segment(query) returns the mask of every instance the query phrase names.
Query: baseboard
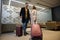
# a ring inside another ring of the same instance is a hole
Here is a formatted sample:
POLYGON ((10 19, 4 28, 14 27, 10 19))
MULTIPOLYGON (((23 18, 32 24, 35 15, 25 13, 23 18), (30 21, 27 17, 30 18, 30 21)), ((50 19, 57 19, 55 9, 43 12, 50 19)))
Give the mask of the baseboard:
POLYGON ((2 33, 5 32, 10 32, 15 30, 16 28, 16 24, 2 24, 2 33))

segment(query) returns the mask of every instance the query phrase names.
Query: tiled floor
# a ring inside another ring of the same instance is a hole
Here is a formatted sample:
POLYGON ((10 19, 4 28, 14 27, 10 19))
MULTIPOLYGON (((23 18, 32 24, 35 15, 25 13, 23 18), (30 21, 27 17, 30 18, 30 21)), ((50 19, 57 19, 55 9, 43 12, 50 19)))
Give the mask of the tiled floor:
MULTIPOLYGON (((43 35, 43 40, 60 40, 60 31, 54 31, 50 30, 42 29, 43 35)), ((4 33, 6 34, 2 34, 0 37, 0 40, 29 40, 30 36, 30 35, 20 37, 17 37, 15 33, 4 33)), ((30 34, 30 29, 31 28, 27 29, 27 32, 30 34)))

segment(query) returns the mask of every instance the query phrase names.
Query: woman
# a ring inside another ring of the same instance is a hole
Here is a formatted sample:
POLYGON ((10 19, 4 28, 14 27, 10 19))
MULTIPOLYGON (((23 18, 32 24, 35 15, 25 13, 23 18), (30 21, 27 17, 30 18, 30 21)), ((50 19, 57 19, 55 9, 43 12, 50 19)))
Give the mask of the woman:
POLYGON ((31 30, 31 39, 34 40, 42 40, 42 32, 39 24, 37 24, 37 11, 35 6, 33 6, 31 14, 31 25, 32 23, 31 30))
POLYGON ((31 13, 31 24, 36 23, 37 23, 37 11, 35 6, 33 6, 31 13))

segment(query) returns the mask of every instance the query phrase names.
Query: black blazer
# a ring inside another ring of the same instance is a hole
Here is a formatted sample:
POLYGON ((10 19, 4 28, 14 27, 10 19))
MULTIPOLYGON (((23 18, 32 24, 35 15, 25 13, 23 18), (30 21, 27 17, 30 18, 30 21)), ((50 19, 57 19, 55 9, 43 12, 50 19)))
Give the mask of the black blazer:
POLYGON ((27 19, 29 21, 30 20, 30 16, 29 9, 27 11, 27 18, 26 19, 25 17, 26 12, 25 11, 25 7, 23 7, 22 9, 21 7, 20 16, 22 16, 22 22, 23 24, 26 20, 27 19))

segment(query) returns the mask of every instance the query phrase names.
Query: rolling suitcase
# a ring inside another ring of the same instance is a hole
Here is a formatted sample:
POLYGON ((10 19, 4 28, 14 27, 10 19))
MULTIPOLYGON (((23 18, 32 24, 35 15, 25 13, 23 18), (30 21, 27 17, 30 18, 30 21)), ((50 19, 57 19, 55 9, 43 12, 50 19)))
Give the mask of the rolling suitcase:
POLYGON ((16 36, 22 36, 22 26, 20 25, 21 26, 17 26, 16 29, 16 36))
POLYGON ((42 33, 41 26, 38 24, 32 24, 31 31, 31 39, 34 40, 42 40, 42 33))

